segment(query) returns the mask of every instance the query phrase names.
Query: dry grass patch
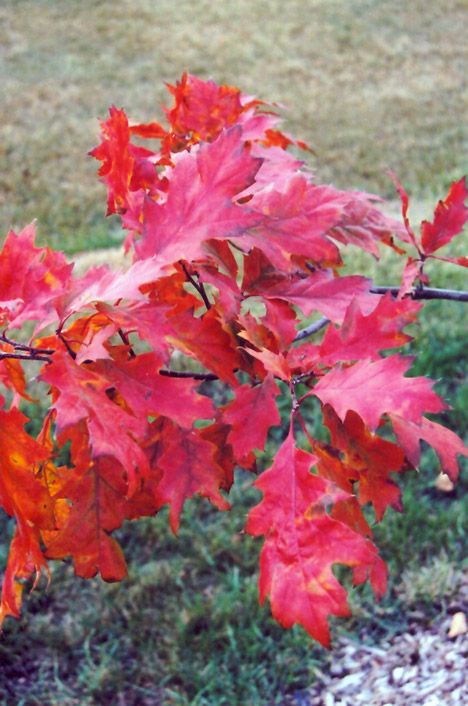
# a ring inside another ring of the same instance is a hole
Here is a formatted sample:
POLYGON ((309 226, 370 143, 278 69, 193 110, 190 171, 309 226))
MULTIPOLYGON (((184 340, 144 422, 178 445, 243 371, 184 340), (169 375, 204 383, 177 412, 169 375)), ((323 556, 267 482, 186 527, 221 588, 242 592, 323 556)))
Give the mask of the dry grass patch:
POLYGON ((467 170, 463 115, 466 110, 467 51, 463 29, 466 7, 464 0, 407 1, 345 0, 239 0, 235 3, 214 3, 207 0, 170 2, 166 0, 70 0, 60 3, 49 0, 3 0, 0 10, 0 64, 3 78, 0 105, 0 158, 5 167, 0 178, 0 227, 3 234, 12 222, 17 228, 37 216, 42 238, 69 251, 112 245, 121 238, 117 223, 104 220, 104 194, 95 177, 96 165, 84 155, 97 142, 97 116, 104 116, 110 103, 125 107, 134 119, 161 118, 160 105, 165 98, 164 81, 174 81, 183 70, 241 86, 244 90, 288 105, 287 128, 310 142, 318 150, 317 170, 321 178, 347 188, 364 188, 391 196, 394 190, 384 171, 391 164, 415 195, 423 196, 444 190, 450 180, 467 170))

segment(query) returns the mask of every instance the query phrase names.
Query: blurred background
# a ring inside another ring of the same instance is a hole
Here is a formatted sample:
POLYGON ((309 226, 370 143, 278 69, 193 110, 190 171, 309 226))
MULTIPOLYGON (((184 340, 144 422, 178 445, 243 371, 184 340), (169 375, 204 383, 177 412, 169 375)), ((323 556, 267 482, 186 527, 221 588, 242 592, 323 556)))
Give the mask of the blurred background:
MULTIPOLYGON (((98 117, 105 117, 110 104, 125 108, 131 119, 140 122, 164 119, 161 105, 169 99, 163 82, 174 83, 184 71, 240 87, 243 92, 286 105, 284 128, 315 148, 309 162, 320 180, 348 189, 365 189, 390 199, 389 210, 398 213, 394 188, 385 170, 392 167, 410 194, 415 221, 429 215, 452 181, 467 172, 468 47, 465 34, 466 0, 240 0, 218 3, 201 0, 4 0, 0 3, 0 237, 37 217, 40 241, 72 253, 117 247, 123 238, 117 219, 105 219, 105 191, 96 178, 97 163, 85 155, 98 141, 98 117)), ((22 621, 8 621, 0 638, 0 704, 83 705, 115 703, 119 706, 282 704, 286 695, 304 689, 333 659, 313 645, 301 629, 283 632, 256 603, 257 543, 241 534, 248 508, 258 499, 247 478, 240 477, 232 514, 216 514, 204 502, 194 502, 188 511, 178 540, 168 533, 166 514, 122 528, 120 536, 130 562, 130 577, 121 586, 75 580, 68 565, 55 567, 50 588, 37 590, 26 602, 22 621)), ((351 594, 355 618, 336 627, 334 632, 376 642, 405 628, 410 620, 429 621, 445 610, 459 593, 466 573, 462 560, 466 510, 462 502, 463 482, 448 494, 434 487, 438 460, 429 452, 424 455, 420 471, 403 481, 406 515, 389 514, 375 531, 392 576, 388 595, 378 607, 365 589, 351 594)), ((468 426, 466 315, 460 303, 434 302, 428 305, 412 350, 420 356, 412 373, 429 375, 439 380, 436 389, 448 398, 454 409, 438 419, 463 435, 468 426)), ((460 267, 435 267, 433 285, 468 288, 460 267)), ((4 566, 12 527, 0 517, 0 566, 4 566)), ((398 267, 386 258, 382 282, 397 282, 398 267)), ((350 266, 374 274, 375 264, 356 254, 350 266)), ((462 237, 451 251, 463 250, 462 237)))

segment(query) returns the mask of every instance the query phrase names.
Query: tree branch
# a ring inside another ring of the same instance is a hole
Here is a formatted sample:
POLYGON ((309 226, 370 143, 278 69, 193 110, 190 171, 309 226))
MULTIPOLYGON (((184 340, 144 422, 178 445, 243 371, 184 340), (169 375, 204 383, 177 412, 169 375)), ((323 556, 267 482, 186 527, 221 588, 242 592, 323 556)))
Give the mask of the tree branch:
POLYGON ((177 378, 185 378, 197 380, 202 380, 206 381, 211 380, 217 380, 220 378, 218 376, 212 373, 200 373, 188 371, 178 371, 172 370, 162 369, 158 371, 160 375, 177 378))
MULTIPOLYGON (((425 287, 415 288, 409 295, 412 299, 419 300, 432 300, 436 299, 441 300, 447 300, 468 302, 468 291, 463 291, 425 287)), ((394 296, 398 296, 399 286, 375 286, 370 289, 370 293, 383 294, 389 292, 394 296)))
POLYGON ((0 340, 12 346, 17 350, 25 351, 32 355, 41 354, 46 355, 50 355, 54 353, 54 351, 50 349, 46 349, 36 348, 16 341, 6 336, 5 332, 0 333, 0 340))
POLYGON ((183 269, 188 281, 191 283, 202 298, 208 311, 211 307, 210 303, 202 282, 195 279, 189 272, 184 262, 180 261, 180 263, 183 269))
POLYGON ((300 341, 309 336, 319 331, 328 324, 330 320, 326 317, 322 317, 322 318, 315 322, 311 324, 299 332, 294 339, 294 342, 300 341))
MULTIPOLYGON (((408 296, 413 299, 418 300, 450 300, 455 301, 468 302, 468 292, 466 291, 424 287, 420 288, 415 288, 408 296)), ((300 341, 310 336, 319 331, 331 321, 327 317, 322 318, 303 329, 295 337, 294 342, 300 341)), ((399 286, 374 286, 369 291, 374 294, 382 295, 390 292, 395 298, 398 294, 399 286)))
POLYGON ((10 353, 4 352, 6 353, 0 353, 0 360, 9 359, 17 359, 29 361, 39 361, 50 362, 50 357, 34 353, 34 352, 29 355, 28 354, 14 353, 10 353))

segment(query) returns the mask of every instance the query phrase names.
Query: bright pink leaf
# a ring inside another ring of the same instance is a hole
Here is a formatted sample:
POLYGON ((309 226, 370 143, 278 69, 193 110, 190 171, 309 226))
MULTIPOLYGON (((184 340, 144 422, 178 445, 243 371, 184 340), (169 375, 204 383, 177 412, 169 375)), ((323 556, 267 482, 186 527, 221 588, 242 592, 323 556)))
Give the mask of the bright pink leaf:
POLYGON ((259 221, 259 216, 233 202, 237 194, 252 183, 261 161, 251 157, 244 145, 241 128, 237 127, 224 132, 211 144, 202 145, 198 150, 180 155, 172 174, 166 202, 161 205, 149 199, 145 201, 143 238, 136 243, 136 251, 139 258, 143 259, 157 255, 159 259, 167 264, 181 260, 191 260, 203 257, 203 243, 209 239, 225 239, 239 236, 248 227, 259 221))
POLYGON ((353 301, 348 308, 342 326, 338 329, 330 325, 326 330, 325 335, 319 349, 320 360, 326 365, 331 365, 339 361, 351 361, 366 358, 375 360, 380 358, 379 352, 383 350, 401 346, 411 340, 411 337, 402 332, 404 328, 415 321, 422 304, 406 299, 401 301, 393 299, 390 293, 377 299, 377 305, 373 311, 366 316, 361 312, 357 303, 353 301))
POLYGON ((374 309, 378 302, 374 294, 369 294, 370 280, 360 276, 353 276, 335 277, 325 272, 315 272, 306 278, 282 283, 275 286, 263 293, 264 297, 283 299, 299 307, 304 315, 308 316, 317 311, 336 323, 342 323, 348 307, 353 300, 357 300, 361 309, 367 314, 374 309))
POLYGON ((302 174, 296 174, 289 179, 282 192, 269 188, 255 193, 248 206, 262 216, 259 226, 240 238, 242 246, 255 247, 261 249, 274 265, 280 268, 288 267, 292 255, 304 256, 314 261, 338 264, 340 260, 338 249, 327 236, 327 231, 334 225, 338 223, 348 198, 331 186, 315 186, 302 174))
POLYGON ((90 269, 82 278, 74 281, 60 310, 63 317, 77 312, 81 309, 89 306, 96 302, 107 302, 112 303, 122 299, 137 301, 146 301, 147 297, 141 292, 141 287, 154 281, 165 274, 164 264, 157 256, 143 261, 138 261, 133 264, 125 271, 119 270, 110 270, 106 265, 90 269))
POLYGON ((423 413, 435 413, 446 409, 446 405, 431 388, 431 381, 423 377, 408 378, 403 376, 411 364, 411 359, 394 356, 374 361, 368 360, 361 360, 351 366, 333 369, 319 381, 310 394, 314 394, 325 404, 330 404, 343 422, 348 411, 354 411, 360 416, 369 429, 374 430, 378 427, 381 417, 387 413, 396 413, 409 422, 420 422, 423 413))
POLYGON ((398 221, 386 215, 376 207, 375 202, 381 200, 369 194, 362 192, 344 192, 348 197, 348 201, 338 224, 330 229, 329 234, 339 242, 345 245, 351 244, 361 248, 378 259, 380 255, 378 244, 383 243, 390 246, 400 252, 393 244, 392 236, 395 235, 405 241, 406 231, 402 224, 398 221))
POLYGON ((10 230, 0 253, 0 307, 6 314, 10 327, 19 327, 27 321, 38 320, 42 328, 57 318, 56 310, 59 300, 69 285, 73 265, 67 263, 64 255, 47 248, 36 248, 34 244, 35 236, 35 225, 31 224, 17 234, 10 230))

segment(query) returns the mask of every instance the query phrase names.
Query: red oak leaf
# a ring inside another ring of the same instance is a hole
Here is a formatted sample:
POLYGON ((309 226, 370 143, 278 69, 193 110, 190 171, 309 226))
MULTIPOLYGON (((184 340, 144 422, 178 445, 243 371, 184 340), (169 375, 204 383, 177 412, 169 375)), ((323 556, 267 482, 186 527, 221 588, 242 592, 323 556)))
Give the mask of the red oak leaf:
POLYGON ((459 265, 464 267, 468 267, 468 257, 464 256, 461 256, 452 258, 444 257, 436 255, 431 255, 432 259, 440 260, 441 261, 459 265))
POLYGON ((234 371, 242 365, 238 349, 238 343, 230 332, 224 328, 215 309, 211 308, 202 318, 196 318, 188 313, 178 314, 170 318, 170 322, 173 328, 173 332, 167 336, 167 340, 184 353, 194 358, 211 371, 227 382, 236 385, 237 381, 234 371))
POLYGON ((389 174, 392 179, 400 197, 402 208, 402 215, 405 226, 406 233, 400 233, 399 236, 401 240, 411 244, 419 251, 416 237, 414 232, 411 227, 408 216, 409 198, 407 193, 394 173, 390 171, 389 174))
POLYGON ((420 303, 407 299, 398 301, 392 298, 391 294, 387 293, 384 297, 378 298, 376 308, 369 315, 363 315, 356 300, 352 302, 346 312, 342 326, 338 329, 329 325, 319 349, 320 361, 327 365, 331 365, 339 361, 350 361, 366 358, 376 360, 382 350, 401 346, 412 339, 402 331, 408 325, 415 322, 418 311, 423 307, 420 303))
POLYGON ((313 450, 317 457, 317 471, 318 475, 331 481, 347 493, 348 497, 338 500, 331 509, 330 514, 333 518, 348 525, 354 531, 367 537, 372 537, 372 531, 363 513, 357 498, 353 494, 353 484, 359 476, 356 470, 344 464, 337 449, 313 439, 313 450))
POLYGON ((250 156, 244 145, 241 127, 235 127, 223 132, 212 144, 204 144, 197 150, 180 156, 172 173, 166 203, 159 204, 150 199, 145 201, 143 237, 136 244, 136 254, 141 260, 156 255, 160 260, 168 264, 181 260, 191 260, 203 258, 203 243, 210 239, 225 239, 235 237, 260 220, 257 215, 234 203, 235 196, 252 183, 262 161, 250 156))
MULTIPOLYGON (((164 136, 165 132, 160 127, 160 134, 155 135, 155 126, 145 126, 137 125, 130 128, 125 111, 112 106, 109 110, 109 118, 105 121, 101 121, 101 130, 102 142, 88 154, 102 162, 99 173, 108 190, 107 215, 124 212, 135 205, 134 192, 140 190, 155 191, 160 181, 154 164, 159 160, 153 151, 131 144, 130 139, 131 133, 146 137, 164 136)), ((141 199, 132 220, 138 223, 138 212, 141 208, 141 199)))
POLYGON ((6 616, 19 618, 24 588, 24 581, 35 575, 35 584, 39 579, 41 570, 49 571, 41 548, 37 531, 22 532, 18 525, 10 545, 8 558, 3 580, 0 607, 0 628, 6 616))
POLYGON ((410 422, 420 422, 423 413, 437 413, 447 407, 431 388, 431 381, 423 377, 409 378, 403 376, 410 366, 411 360, 396 355, 391 357, 374 361, 368 360, 361 360, 349 367, 335 368, 324 376, 309 394, 314 394, 325 404, 330 404, 343 422, 348 411, 355 411, 371 431, 378 427, 382 415, 394 412, 410 422))
MULTIPOLYGON (((261 348, 259 351, 248 348, 247 351, 249 355, 254 357, 262 363, 267 374, 270 373, 274 376, 279 378, 286 382, 289 382, 292 376, 291 370, 288 364, 288 361, 284 354, 280 353, 276 353, 266 348, 261 348)), ((248 339, 244 332, 239 335, 248 339)))
POLYGON ((111 380, 137 418, 159 415, 167 416, 181 426, 185 428, 191 428, 195 420, 214 417, 214 409, 211 401, 208 397, 197 394, 195 390, 196 384, 194 380, 172 378, 160 375, 161 361, 152 353, 146 353, 126 362, 116 363, 109 361, 102 361, 94 369, 105 378, 111 380))
POLYGON ((163 142, 163 153, 176 152, 200 141, 210 142, 218 136, 222 130, 234 124, 240 124, 246 132, 245 139, 249 141, 260 141, 269 149, 284 149, 293 144, 302 149, 311 151, 303 141, 297 140, 275 128, 280 118, 271 111, 271 106, 253 97, 241 95, 238 88, 227 85, 218 85, 212 81, 204 81, 194 76, 184 73, 175 86, 166 84, 175 99, 174 107, 165 110, 171 129, 163 142), (265 107, 269 108, 267 112, 257 112, 265 107))
POLYGON ((347 195, 349 199, 338 224, 330 229, 329 235, 345 245, 350 244, 357 246, 378 258, 379 254, 378 243, 384 243, 400 253, 404 252, 395 246, 392 239, 393 234, 404 240, 407 233, 399 221, 385 215, 374 205, 381 200, 369 194, 361 192, 348 192, 347 195))
POLYGON ((167 132, 159 123, 155 122, 140 124, 130 124, 129 129, 130 133, 146 139, 161 139, 167 136, 167 132))
POLYGON ((367 575, 371 576, 376 591, 380 595, 385 589, 385 573, 374 546, 362 536, 352 531, 349 527, 326 514, 325 507, 345 497, 344 491, 338 491, 326 479, 310 474, 310 468, 316 461, 315 457, 295 447, 291 432, 280 449, 272 467, 261 475, 255 484, 264 494, 263 501, 249 513, 246 529, 252 535, 265 535, 265 543, 261 553, 259 586, 261 603, 269 596, 273 615, 285 628, 300 623, 310 635, 327 647, 330 643, 328 617, 332 615, 343 616, 349 615, 346 592, 334 576, 332 566, 338 563, 353 567, 359 582, 367 575))
POLYGON ((149 302, 122 304, 113 307, 98 302, 96 308, 105 314, 107 318, 128 333, 137 333, 140 339, 149 343, 152 348, 164 362, 168 363, 170 355, 170 350, 165 338, 174 331, 167 319, 167 308, 153 301, 149 302))
POLYGON ((0 626, 7 614, 18 618, 21 605, 24 580, 35 574, 36 583, 42 569, 48 570, 40 545, 40 530, 53 528, 54 524, 53 502, 47 490, 36 476, 41 464, 46 461, 48 454, 46 449, 27 434, 23 428, 28 419, 14 408, 7 412, 0 410, 0 505, 7 514, 15 518, 17 526, 11 545, 8 561, 3 581, 0 609, 0 626))
POLYGON ((143 439, 146 429, 146 418, 138 418, 112 401, 106 393, 111 392, 114 387, 112 380, 93 372, 90 368, 77 365, 68 354, 58 351, 53 355, 51 363, 41 372, 41 379, 53 386, 55 391, 53 406, 57 413, 56 420, 57 430, 59 434, 67 427, 78 424, 81 420, 85 420, 94 457, 111 456, 117 459, 128 472, 128 495, 131 496, 136 490, 141 479, 145 477, 149 469, 146 457, 135 439, 143 439))
POLYGON ((398 298, 401 299, 413 291, 415 281, 419 280, 427 285, 428 279, 423 273, 423 262, 419 259, 409 257, 405 264, 402 276, 400 288, 398 294, 398 298))
POLYGON ((104 180, 108 188, 108 214, 112 214, 121 209, 126 207, 128 189, 134 164, 134 160, 129 151, 129 143, 130 135, 127 117, 124 110, 120 110, 113 106, 109 109, 110 119, 101 122, 102 143, 91 151, 90 155, 103 162, 98 173, 104 180))
POLYGON ((238 264, 228 241, 217 240, 206 241, 205 247, 207 252, 215 261, 219 269, 235 280, 239 269, 238 264))
POLYGON ((69 472, 57 497, 66 499, 69 506, 69 512, 62 525, 55 531, 46 533, 46 554, 48 558, 61 559, 72 556, 76 575, 86 578, 91 578, 99 572, 105 581, 119 581, 127 575, 126 563, 121 548, 110 533, 121 525, 128 515, 129 502, 126 497, 127 484, 125 471, 112 457, 101 457, 91 464, 85 473, 75 471, 69 472))
MULTIPOLYGON (((212 444, 214 448, 214 459, 218 468, 222 469, 224 473, 224 477, 220 482, 220 488, 228 492, 232 486, 234 478, 234 471, 236 464, 233 454, 232 448, 227 439, 230 429, 229 425, 218 422, 203 428, 198 431, 199 436, 212 444)), ((251 462, 255 464, 255 458, 251 462)))
POLYGON ((457 478, 459 470, 457 460, 458 455, 468 456, 468 450, 459 437, 452 431, 437 423, 424 418, 418 422, 408 420, 397 414, 390 414, 391 421, 396 435, 408 458, 413 465, 417 466, 420 456, 420 439, 424 441, 434 448, 441 462, 442 469, 454 482, 457 478))
POLYGON ((264 381, 254 387, 243 385, 237 388, 235 392, 235 398, 225 408, 223 412, 223 420, 232 426, 227 441, 232 445, 236 458, 240 461, 254 449, 263 450, 270 427, 280 423, 280 418, 275 401, 280 391, 274 380, 272 375, 267 375, 264 381))
POLYGON ((273 265, 259 248, 252 248, 249 253, 243 255, 243 271, 242 290, 247 293, 254 294, 261 294, 266 290, 268 290, 275 286, 284 283, 285 278, 284 273, 273 266, 273 265))
MULTIPOLYGON (((262 313, 262 303, 254 299, 244 299, 244 307, 247 308, 246 314, 237 316, 236 328, 239 329, 238 336, 252 344, 259 349, 268 348, 276 353, 279 351, 277 338, 271 330, 271 329, 264 325, 262 313)), ((248 346, 249 352, 252 346, 248 346)))
POLYGON ((256 192, 248 204, 250 208, 262 215, 261 224, 240 239, 242 244, 261 249, 273 264, 281 269, 288 268, 292 254, 302 256, 318 262, 339 264, 340 260, 338 248, 327 238, 327 231, 339 221, 347 200, 342 193, 330 186, 315 186, 302 174, 295 174, 288 181, 282 192, 269 188, 256 192))
POLYGON ((307 342, 300 345, 290 348, 287 354, 287 362, 290 370, 296 375, 300 375, 306 373, 322 375, 323 373, 323 369, 320 365, 319 346, 307 342))
POLYGON ((175 86, 166 83, 168 89, 175 99, 174 107, 165 111, 172 130, 176 135, 184 139, 187 133, 191 133, 193 141, 205 140, 210 141, 216 138, 223 129, 235 123, 243 110, 240 91, 235 87, 224 85, 218 85, 212 81, 204 81, 185 72, 175 86))
POLYGON ((421 224, 421 241, 423 250, 426 255, 431 254, 452 240, 455 236, 461 232, 468 218, 468 209, 465 205, 465 201, 468 195, 468 191, 466 187, 466 176, 452 184, 445 200, 439 202, 434 212, 434 218, 432 222, 424 221, 421 224))
POLYGON ((297 321, 296 315, 292 307, 284 301, 272 299, 267 299, 265 302, 266 313, 261 318, 262 324, 273 333, 276 339, 279 350, 287 349, 294 340, 297 333, 296 327, 297 321))
MULTIPOLYGON (((12 358, 6 358, 0 361, 0 379, 1 383, 25 399, 32 402, 33 400, 26 392, 26 380, 23 368, 21 364, 20 360, 12 358)), ((0 344, 0 355, 3 353, 14 353, 14 348, 10 344, 0 344)))
POLYGON ((214 267, 207 265, 201 268, 202 274, 202 280, 204 284, 208 284, 214 286, 219 291, 215 298, 218 310, 222 310, 224 320, 231 321, 239 314, 242 295, 235 278, 221 273, 214 267))
POLYGON ((68 264, 63 254, 47 248, 38 248, 34 247, 35 225, 31 224, 17 234, 10 230, 0 253, 0 310, 5 311, 10 327, 19 327, 27 321, 38 320, 42 328, 57 318, 56 309, 58 301, 65 291, 70 281, 73 265, 68 264))
POLYGON ((82 278, 75 280, 61 306, 60 313, 64 319, 74 313, 97 302, 115 302, 122 299, 136 301, 146 301, 147 297, 142 291, 142 287, 153 282, 166 273, 165 264, 157 256, 142 261, 138 261, 133 264, 125 271, 117 269, 111 271, 106 265, 90 269, 82 278))
POLYGON ((324 409, 324 421, 331 433, 331 442, 333 446, 341 451, 343 455, 343 463, 349 476, 353 477, 358 483, 358 497, 361 505, 371 502, 374 508, 377 521, 381 520, 388 506, 401 511, 400 491, 398 487, 393 481, 389 474, 403 470, 404 454, 400 447, 369 432, 358 415, 352 411, 347 413, 344 423, 340 421, 332 409, 327 405, 324 409))
POLYGON ((170 508, 169 513, 170 524, 174 534, 178 531, 180 515, 185 501, 197 494, 207 498, 220 510, 226 510, 230 508, 229 504, 221 494, 219 489, 225 487, 226 476, 224 468, 216 463, 217 449, 213 444, 194 431, 183 430, 173 424, 165 435, 163 450, 157 461, 158 468, 164 473, 157 487, 157 498, 159 505, 169 504, 170 508))
MULTIPOLYGON (((304 174, 304 163, 289 153, 278 147, 267 146, 253 142, 251 149, 251 154, 264 160, 257 174, 255 183, 247 189, 246 193, 240 196, 252 197, 251 195, 264 189, 271 189, 273 184, 276 191, 283 193, 287 188, 292 177, 300 173, 304 174)), ((255 115, 253 118, 243 123, 243 132, 245 139, 257 139, 265 129, 265 120, 271 119, 272 115, 255 115), (251 124, 254 129, 250 130, 251 124)))
MULTIPOLYGON (((466 186, 466 176, 452 184, 445 200, 439 202, 434 212, 433 222, 422 221, 420 244, 410 226, 407 214, 409 200, 407 194, 395 176, 391 174, 400 196, 402 203, 402 211, 408 238, 401 238, 414 245, 421 258, 417 261, 409 258, 404 275, 400 297, 408 292, 414 280, 419 274, 416 270, 416 262, 419 263, 419 271, 424 257, 431 257, 467 267, 468 261, 467 257, 449 258, 433 255, 434 252, 445 245, 461 232, 468 218, 468 208, 464 205, 468 194, 466 186)), ((423 282, 428 283, 427 277, 423 282)))
POLYGON ((336 323, 342 323, 348 307, 353 300, 357 300, 361 309, 367 314, 375 308, 377 301, 375 295, 369 294, 370 280, 360 276, 334 277, 326 272, 314 272, 309 277, 281 283, 262 293, 264 297, 283 299, 299 307, 303 314, 308 316, 317 311, 336 323))

